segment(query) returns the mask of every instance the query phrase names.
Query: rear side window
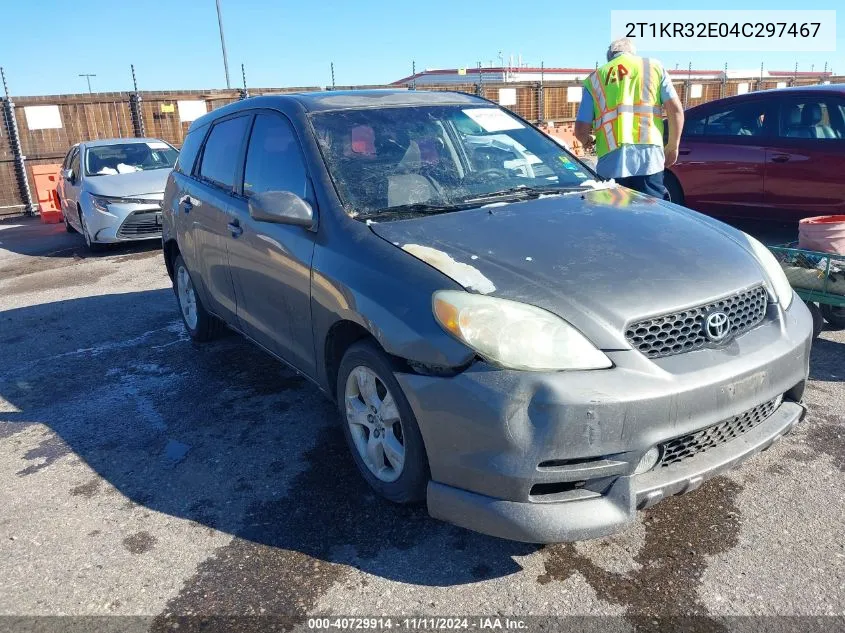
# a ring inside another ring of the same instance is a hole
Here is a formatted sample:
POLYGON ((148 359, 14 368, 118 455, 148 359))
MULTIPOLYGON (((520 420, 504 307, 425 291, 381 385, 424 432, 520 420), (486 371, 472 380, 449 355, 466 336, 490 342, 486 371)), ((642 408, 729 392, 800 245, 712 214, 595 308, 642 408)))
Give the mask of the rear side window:
POLYGON ((186 136, 179 154, 174 170, 180 173, 189 175, 193 172, 193 167, 203 139, 207 130, 207 125, 203 127, 191 130, 186 136))
POLYGON ((306 168, 297 139, 288 121, 277 115, 260 114, 256 117, 249 143, 244 173, 243 194, 248 197, 252 195, 269 191, 288 191, 296 194, 303 198, 307 197, 307 183, 306 168))
POLYGON ((205 145, 202 156, 199 175, 202 179, 227 190, 233 190, 237 164, 249 117, 245 116, 229 119, 216 124, 212 128, 205 145))

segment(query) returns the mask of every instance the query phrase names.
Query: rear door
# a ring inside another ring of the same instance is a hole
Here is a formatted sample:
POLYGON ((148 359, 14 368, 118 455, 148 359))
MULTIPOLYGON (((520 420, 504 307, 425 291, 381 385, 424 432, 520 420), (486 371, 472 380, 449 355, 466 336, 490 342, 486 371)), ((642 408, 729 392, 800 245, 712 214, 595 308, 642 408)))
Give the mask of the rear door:
POLYGON ((796 96, 785 94, 779 99, 780 111, 777 130, 770 143, 767 153, 765 176, 765 202, 771 217, 791 222, 808 216, 845 213, 845 99, 823 92, 816 91, 796 96))
POLYGON ((763 204, 766 143, 772 117, 769 102, 759 97, 745 100, 731 100, 713 104, 709 107, 696 110, 688 116, 680 144, 678 164, 671 171, 677 175, 682 187, 686 206, 707 213, 724 216, 753 216, 763 204))
POLYGON ((241 232, 229 240, 229 263, 236 291, 239 323, 244 332, 306 374, 315 376, 315 362, 310 307, 310 282, 315 233, 305 228, 253 220, 249 212, 249 197, 269 191, 288 191, 296 194, 316 208, 305 161, 296 133, 288 118, 276 111, 259 111, 255 117, 246 153, 241 188, 232 204, 234 220, 241 232))
POLYGON ((196 170, 196 180, 189 190, 179 201, 181 211, 186 214, 190 226, 195 262, 189 265, 192 274, 200 277, 210 309, 229 323, 236 323, 236 300, 228 263, 228 243, 232 238, 231 221, 236 175, 251 118, 249 114, 239 114, 216 121, 207 135, 196 170))

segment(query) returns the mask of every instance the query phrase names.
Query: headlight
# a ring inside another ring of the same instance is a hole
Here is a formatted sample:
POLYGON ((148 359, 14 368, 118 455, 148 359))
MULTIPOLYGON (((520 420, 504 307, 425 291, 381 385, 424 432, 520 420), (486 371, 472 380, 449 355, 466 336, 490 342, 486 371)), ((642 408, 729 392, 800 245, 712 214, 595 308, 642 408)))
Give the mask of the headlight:
POLYGON ((92 206, 97 210, 106 213, 110 213, 108 206, 109 203, 114 202, 114 200, 108 198, 91 195, 92 206))
POLYGON ((433 297, 433 309, 436 320, 449 333, 492 363, 505 368, 536 371, 600 369, 612 367, 611 361, 577 330, 561 318, 543 309, 522 303, 459 291, 437 291, 433 297))
POLYGON ((778 302, 782 305, 783 309, 787 309, 791 304, 793 297, 793 290, 781 266, 769 249, 756 239, 745 233, 745 236, 756 258, 763 268, 770 282, 772 291, 778 302))

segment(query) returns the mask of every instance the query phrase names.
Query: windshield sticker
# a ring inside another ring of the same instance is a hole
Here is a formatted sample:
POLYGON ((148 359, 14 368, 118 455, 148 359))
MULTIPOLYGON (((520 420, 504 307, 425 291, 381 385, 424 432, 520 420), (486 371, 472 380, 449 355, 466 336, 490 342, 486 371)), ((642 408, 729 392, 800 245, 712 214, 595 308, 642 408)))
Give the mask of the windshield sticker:
POLYGON ((463 113, 467 115, 487 132, 495 132, 520 129, 525 127, 521 122, 507 114, 505 111, 495 108, 475 108, 471 109, 464 109, 463 113))
POLYGON ((169 147, 166 143, 158 141, 159 142, 146 142, 147 146, 151 149, 169 149, 169 147))
POLYGON ((581 171, 575 171, 573 175, 580 178, 585 179, 588 177, 587 174, 581 171))
POLYGON ((560 156, 559 158, 563 164, 564 168, 571 171, 577 171, 580 167, 570 159, 564 156, 560 156))

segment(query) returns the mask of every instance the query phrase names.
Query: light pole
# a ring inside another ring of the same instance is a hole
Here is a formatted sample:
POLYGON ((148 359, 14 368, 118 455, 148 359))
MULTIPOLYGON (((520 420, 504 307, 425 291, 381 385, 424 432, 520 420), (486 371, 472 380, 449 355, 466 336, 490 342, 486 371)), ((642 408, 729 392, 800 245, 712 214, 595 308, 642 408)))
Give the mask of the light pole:
POLYGON ((222 51, 227 90, 231 87, 229 74, 228 63, 224 34, 221 10, 220 4, 220 0, 216 0, 216 5, 219 29, 222 51))
POLYGON ((96 74, 92 74, 82 73, 84 74, 79 74, 80 77, 85 77, 87 81, 87 83, 89 94, 92 94, 91 81, 90 77, 96 77, 96 74))

